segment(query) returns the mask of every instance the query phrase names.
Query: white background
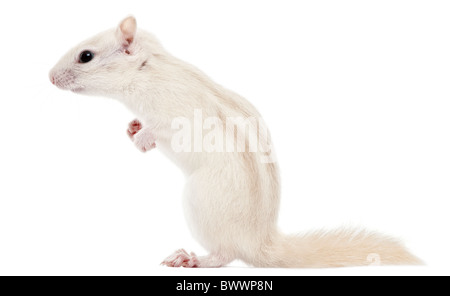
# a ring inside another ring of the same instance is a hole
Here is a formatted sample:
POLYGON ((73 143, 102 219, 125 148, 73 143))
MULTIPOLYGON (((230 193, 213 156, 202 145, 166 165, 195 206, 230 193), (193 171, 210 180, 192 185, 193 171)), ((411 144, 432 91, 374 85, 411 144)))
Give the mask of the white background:
POLYGON ((0 9, 0 84, 0 275, 247 275, 449 274, 450 124, 450 3, 446 1, 179 1, 2 1, 0 9), (189 233, 182 214, 181 201, 183 177, 180 171, 157 151, 142 155, 132 144, 125 134, 127 123, 135 117, 118 102, 109 99, 80 96, 57 89, 48 81, 48 71, 68 49, 97 32, 113 27, 128 14, 136 15, 139 26, 154 33, 169 51, 203 70, 215 80, 249 99, 262 113, 272 133, 281 169, 283 190, 279 226, 288 233, 343 226, 362 226, 401 238, 411 251, 428 263, 423 267, 373 267, 315 270, 252 269, 237 261, 227 268, 213 270, 169 269, 158 264, 179 247, 205 254, 189 233))

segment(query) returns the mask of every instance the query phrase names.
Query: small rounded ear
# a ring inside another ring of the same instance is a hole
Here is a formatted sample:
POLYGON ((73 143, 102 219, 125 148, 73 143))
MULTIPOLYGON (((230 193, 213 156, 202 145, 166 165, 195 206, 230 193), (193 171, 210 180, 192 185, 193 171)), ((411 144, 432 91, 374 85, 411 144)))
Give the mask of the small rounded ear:
POLYGON ((136 19, 132 16, 128 16, 130 17, 125 18, 120 24, 117 31, 118 35, 118 36, 125 46, 127 46, 131 44, 134 40, 137 28, 137 26, 136 19))

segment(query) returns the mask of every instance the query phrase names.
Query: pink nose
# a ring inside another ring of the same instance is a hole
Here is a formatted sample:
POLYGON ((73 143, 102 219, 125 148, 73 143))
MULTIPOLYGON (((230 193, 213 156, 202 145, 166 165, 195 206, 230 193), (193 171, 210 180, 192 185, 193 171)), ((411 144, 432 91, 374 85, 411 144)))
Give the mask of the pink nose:
POLYGON ((49 78, 52 84, 55 85, 55 78, 53 73, 50 73, 49 76, 49 78))

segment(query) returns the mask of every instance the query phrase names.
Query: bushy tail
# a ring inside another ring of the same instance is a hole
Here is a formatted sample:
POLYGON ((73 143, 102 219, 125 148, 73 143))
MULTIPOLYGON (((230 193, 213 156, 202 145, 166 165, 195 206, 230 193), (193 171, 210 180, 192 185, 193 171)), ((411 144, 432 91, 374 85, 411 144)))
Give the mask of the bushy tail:
POLYGON ((289 236, 279 235, 271 247, 267 248, 265 254, 264 258, 255 258, 254 265, 268 267, 316 268, 377 265, 410 265, 423 264, 420 260, 408 252, 404 246, 397 240, 377 233, 360 230, 354 230, 342 229, 344 230, 326 231, 318 231, 296 236, 289 236))

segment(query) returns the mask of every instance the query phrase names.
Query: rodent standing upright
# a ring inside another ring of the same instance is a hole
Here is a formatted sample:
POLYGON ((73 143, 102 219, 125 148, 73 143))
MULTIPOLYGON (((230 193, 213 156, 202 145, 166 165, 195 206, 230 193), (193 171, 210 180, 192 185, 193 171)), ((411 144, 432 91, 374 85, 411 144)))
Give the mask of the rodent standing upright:
POLYGON ((259 135, 257 130, 236 125, 231 129, 224 125, 228 118, 260 118, 259 113, 247 100, 215 83, 198 69, 170 55, 151 34, 137 29, 135 17, 127 17, 114 29, 101 33, 70 50, 50 72, 50 81, 60 88, 82 94, 104 96, 117 99, 127 106, 138 118, 129 124, 128 133, 137 147, 144 152, 158 147, 183 170, 187 178, 187 183, 184 193, 184 210, 191 232, 210 254, 202 258, 180 249, 164 260, 163 264, 174 267, 221 267, 237 259, 257 267, 331 267, 369 265, 368 256, 376 253, 382 264, 417 264, 421 261, 411 254, 396 239, 372 232, 346 229, 324 232, 318 231, 296 236, 283 235, 277 228, 277 219, 279 207, 279 180, 278 167, 274 161, 262 161, 273 154, 268 133, 262 148, 255 151, 195 151, 189 150, 175 151, 173 140, 178 130, 173 128, 174 119, 183 118, 194 125, 195 111, 201 110, 203 116, 216 119, 210 127, 214 125, 223 131, 225 140, 235 141, 243 136, 245 149, 251 146, 250 140, 259 135))

